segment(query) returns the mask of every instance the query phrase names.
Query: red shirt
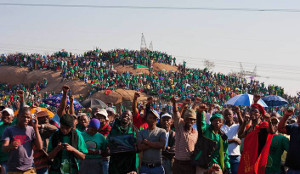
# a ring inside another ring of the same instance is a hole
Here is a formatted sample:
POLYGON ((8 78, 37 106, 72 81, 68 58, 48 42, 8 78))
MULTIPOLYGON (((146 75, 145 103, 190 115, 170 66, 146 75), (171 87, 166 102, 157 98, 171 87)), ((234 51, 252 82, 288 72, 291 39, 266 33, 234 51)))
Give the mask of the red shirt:
POLYGON ((148 125, 143 117, 140 117, 142 116, 138 113, 137 112, 136 116, 133 117, 133 125, 140 130, 145 129, 149 128, 148 127, 148 125))
POLYGON ((106 137, 111 130, 111 126, 107 123, 97 131, 106 137))

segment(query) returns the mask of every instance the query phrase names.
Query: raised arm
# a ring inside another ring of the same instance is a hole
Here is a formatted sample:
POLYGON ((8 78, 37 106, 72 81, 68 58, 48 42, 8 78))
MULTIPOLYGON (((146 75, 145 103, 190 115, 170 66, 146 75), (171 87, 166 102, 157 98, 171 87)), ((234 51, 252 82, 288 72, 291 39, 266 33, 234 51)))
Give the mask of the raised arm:
POLYGON ((57 111, 57 115, 60 117, 65 114, 66 114, 65 107, 66 109, 67 103, 67 96, 68 92, 70 89, 70 87, 65 85, 62 87, 63 93, 63 94, 60 105, 57 111))
POLYGON ((151 107, 153 103, 153 97, 151 96, 147 98, 147 102, 145 110, 145 114, 150 111, 151 107))
POLYGON ((188 107, 191 103, 191 99, 188 98, 184 100, 183 105, 181 108, 180 112, 181 116, 183 116, 186 110, 187 108, 188 110, 188 107))
POLYGON ((36 120, 32 123, 32 127, 33 127, 35 132, 36 138, 34 141, 35 147, 36 145, 37 150, 42 150, 43 148, 43 142, 39 132, 38 126, 39 124, 38 125, 38 120, 37 117, 33 118, 33 120, 36 120))
POLYGON ((240 126, 243 124, 244 120, 242 117, 242 115, 239 107, 238 106, 234 106, 232 110, 236 113, 238 117, 238 121, 240 126))
POLYGON ((286 110, 283 117, 280 122, 278 126, 279 133, 280 132, 286 134, 287 134, 286 125, 287 125, 287 121, 291 115, 292 116, 294 113, 294 109, 292 108, 290 108, 286 110))
POLYGON ((135 92, 132 105, 133 116, 135 117, 137 114, 138 113, 137 102, 138 97, 140 97, 140 93, 139 92, 135 92))
POLYGON ((70 95, 72 96, 69 96, 70 102, 70 113, 71 115, 75 115, 74 101, 74 96, 70 95))
POLYGON ((205 111, 208 109, 206 105, 204 104, 200 104, 198 108, 197 109, 197 129, 199 134, 202 134, 208 127, 208 125, 205 120, 205 114, 204 110, 205 111))
POLYGON ((251 121, 250 122, 250 118, 247 117, 247 119, 245 116, 245 119, 242 125, 241 124, 238 132, 238 136, 241 140, 241 138, 245 138, 247 134, 246 131, 246 127, 251 121))
POLYGON ((25 106, 25 96, 24 91, 20 90, 18 91, 17 92, 18 96, 19 95, 20 100, 19 107, 19 111, 22 110, 25 106))
POLYGON ((177 98, 173 97, 172 96, 171 100, 173 107, 173 112, 174 126, 177 127, 178 127, 180 119, 181 119, 181 115, 178 110, 177 102, 177 98))

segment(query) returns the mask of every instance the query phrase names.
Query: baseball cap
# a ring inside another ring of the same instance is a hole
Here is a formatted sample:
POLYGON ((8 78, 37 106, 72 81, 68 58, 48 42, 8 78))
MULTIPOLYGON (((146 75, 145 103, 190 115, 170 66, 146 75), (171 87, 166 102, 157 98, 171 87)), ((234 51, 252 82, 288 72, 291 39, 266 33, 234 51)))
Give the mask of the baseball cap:
POLYGON ((172 115, 168 114, 170 113, 166 113, 162 115, 161 118, 166 117, 172 118, 172 115))
POLYGON ((108 114, 106 110, 104 109, 100 109, 99 111, 95 113, 95 115, 99 114, 105 116, 107 121, 108 119, 109 121, 108 117, 108 114))
POLYGON ((148 111, 154 115, 159 119, 160 117, 157 111, 156 111, 152 109, 151 109, 148 111))
POLYGON ((2 114, 3 112, 7 112, 9 115, 14 116, 14 114, 13 110, 9 108, 6 108, 2 110, 2 114))
POLYGON ((195 110, 191 109, 187 109, 184 113, 184 118, 187 118, 196 119, 196 114, 195 110))

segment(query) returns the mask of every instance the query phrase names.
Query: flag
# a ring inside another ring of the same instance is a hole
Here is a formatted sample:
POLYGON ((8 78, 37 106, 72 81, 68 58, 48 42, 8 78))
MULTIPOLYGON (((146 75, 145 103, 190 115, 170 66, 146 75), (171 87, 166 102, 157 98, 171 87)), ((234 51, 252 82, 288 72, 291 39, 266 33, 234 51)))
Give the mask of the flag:
POLYGON ((267 163, 268 157, 269 152, 273 136, 272 134, 268 134, 266 142, 260 154, 258 154, 259 140, 259 133, 261 129, 267 128, 269 127, 269 123, 267 122, 263 122, 255 127, 255 130, 249 133, 246 137, 244 141, 244 148, 241 159, 240 164, 238 171, 238 174, 264 174, 267 163))

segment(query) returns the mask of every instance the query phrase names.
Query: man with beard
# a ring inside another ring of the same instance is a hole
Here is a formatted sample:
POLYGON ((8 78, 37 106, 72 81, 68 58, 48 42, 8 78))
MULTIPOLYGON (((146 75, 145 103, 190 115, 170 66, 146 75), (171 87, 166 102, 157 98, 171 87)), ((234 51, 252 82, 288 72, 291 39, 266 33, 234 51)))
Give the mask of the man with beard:
POLYGON ((139 164, 138 159, 136 144, 137 140, 137 129, 133 126, 132 121, 132 114, 129 110, 125 110, 120 117, 116 119, 114 124, 107 138, 109 150, 111 155, 109 167, 109 173, 114 174, 126 174, 132 172, 137 172, 137 164, 139 164))
POLYGON ((174 160, 175 152, 175 131, 171 130, 172 121, 172 117, 170 114, 166 113, 161 116, 160 127, 166 130, 166 147, 163 151, 162 153, 163 157, 163 165, 166 174, 172 174, 173 158, 174 160))
POLYGON ((176 101, 176 98, 172 97, 171 101, 173 105, 174 125, 176 130, 175 143, 176 148, 175 149, 175 160, 173 166, 173 173, 175 174, 179 174, 186 173, 193 174, 197 171, 196 170, 195 166, 192 165, 191 160, 191 156, 194 150, 195 145, 197 141, 198 136, 198 132, 193 127, 193 126, 196 121, 196 113, 195 111, 191 109, 187 109, 184 113, 183 118, 182 118, 180 113, 179 113, 176 101))

